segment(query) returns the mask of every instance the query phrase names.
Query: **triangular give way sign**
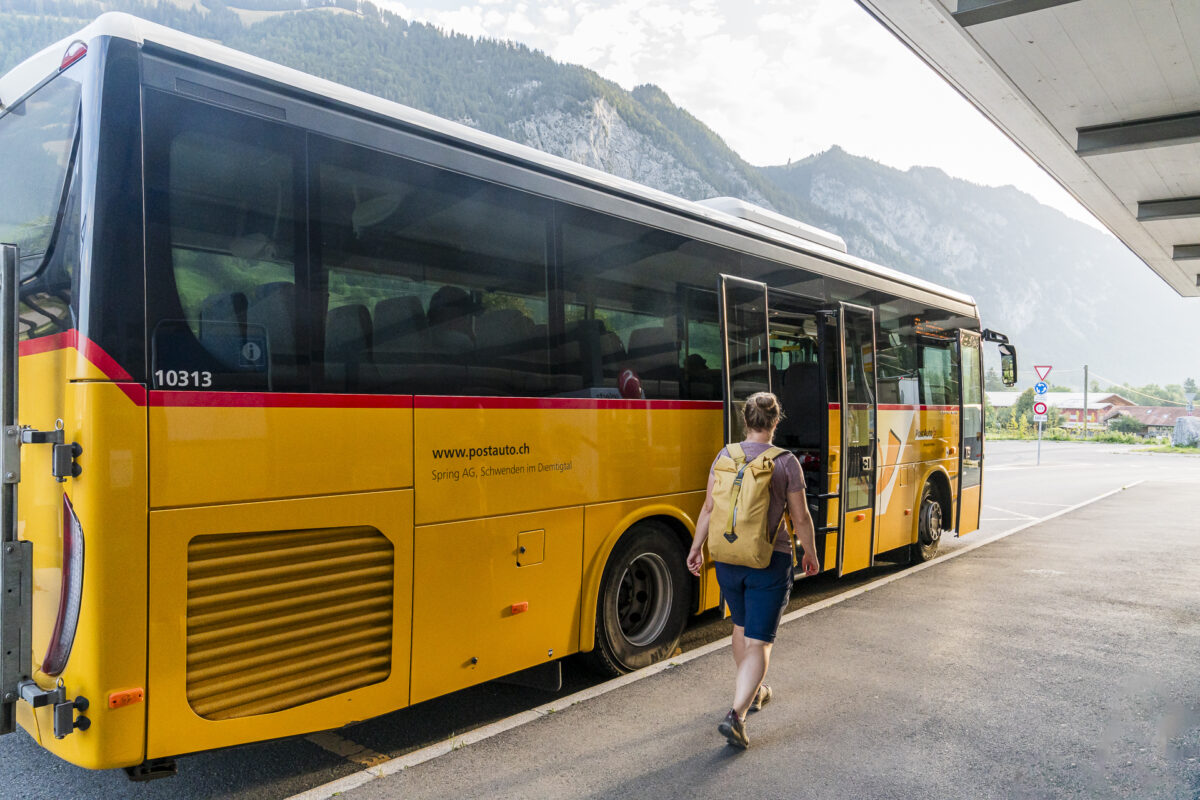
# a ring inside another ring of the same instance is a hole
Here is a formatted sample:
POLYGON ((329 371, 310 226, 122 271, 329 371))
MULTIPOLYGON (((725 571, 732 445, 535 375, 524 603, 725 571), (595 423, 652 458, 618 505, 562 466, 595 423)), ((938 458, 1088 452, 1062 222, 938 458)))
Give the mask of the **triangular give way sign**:
POLYGON ((1042 366, 1034 366, 1035 371, 1041 381, 1045 381, 1052 369, 1052 365, 1044 365, 1042 366))

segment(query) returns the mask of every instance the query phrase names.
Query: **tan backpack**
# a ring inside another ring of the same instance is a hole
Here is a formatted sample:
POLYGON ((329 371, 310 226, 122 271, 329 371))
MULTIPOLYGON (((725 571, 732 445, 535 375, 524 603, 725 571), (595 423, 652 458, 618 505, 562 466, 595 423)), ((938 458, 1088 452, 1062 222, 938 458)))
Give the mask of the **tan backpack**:
POLYGON ((710 554, 714 561, 762 569, 770 563, 779 529, 784 527, 787 514, 786 506, 777 530, 768 530, 768 512, 770 504, 770 488, 775 459, 786 452, 783 448, 772 446, 748 463, 741 444, 729 444, 726 448, 728 455, 722 455, 714 465, 713 509, 710 519, 707 541, 710 554))

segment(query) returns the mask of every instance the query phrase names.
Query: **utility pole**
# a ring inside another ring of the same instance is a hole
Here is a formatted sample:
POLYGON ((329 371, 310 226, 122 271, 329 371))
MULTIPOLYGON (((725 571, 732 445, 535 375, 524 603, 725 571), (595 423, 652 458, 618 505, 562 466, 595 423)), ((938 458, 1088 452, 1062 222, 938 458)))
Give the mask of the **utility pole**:
POLYGON ((1083 434, 1085 441, 1088 437, 1088 365, 1084 364, 1084 387, 1083 391, 1084 395, 1083 424, 1083 434))

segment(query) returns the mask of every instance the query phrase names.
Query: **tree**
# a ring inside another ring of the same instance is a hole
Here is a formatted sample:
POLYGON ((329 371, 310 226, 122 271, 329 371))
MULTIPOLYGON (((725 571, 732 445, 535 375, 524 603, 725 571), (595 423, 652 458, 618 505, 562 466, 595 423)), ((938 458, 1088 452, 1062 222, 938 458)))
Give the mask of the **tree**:
POLYGON ((1118 432, 1136 434, 1140 435, 1145 434, 1148 427, 1131 416, 1127 414, 1118 414, 1115 418, 1111 419, 1108 424, 1109 429, 1118 432))
POLYGON ((1023 392, 1013 405, 1012 410, 1012 415, 1014 419, 1019 419, 1023 417, 1027 419, 1032 418, 1032 411, 1035 400, 1035 394, 1033 389, 1029 388, 1023 392))
POLYGON ((1189 377, 1184 381, 1183 388, 1185 393, 1197 394, 1197 386, 1196 382, 1193 378, 1189 377))
POLYGON ((1046 425, 1047 429, 1052 429, 1062 427, 1063 420, 1061 411, 1054 405, 1050 405, 1048 409, 1046 425))
POLYGON ((1001 378, 996 372, 995 367, 989 367, 985 377, 985 391, 1005 391, 1006 389, 1001 378))

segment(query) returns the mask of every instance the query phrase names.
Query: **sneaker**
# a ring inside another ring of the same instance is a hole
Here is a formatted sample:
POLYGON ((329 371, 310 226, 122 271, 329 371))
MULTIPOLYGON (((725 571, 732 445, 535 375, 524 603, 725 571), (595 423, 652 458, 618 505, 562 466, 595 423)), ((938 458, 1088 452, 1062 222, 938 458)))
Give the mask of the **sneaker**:
POLYGON ((773 694, 771 689, 767 684, 761 685, 749 710, 752 712, 760 711, 772 698, 773 694))
POLYGON ((740 749, 746 749, 750 743, 746 734, 744 722, 732 708, 724 719, 718 726, 718 730, 727 740, 729 744, 740 749))

